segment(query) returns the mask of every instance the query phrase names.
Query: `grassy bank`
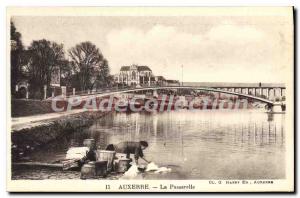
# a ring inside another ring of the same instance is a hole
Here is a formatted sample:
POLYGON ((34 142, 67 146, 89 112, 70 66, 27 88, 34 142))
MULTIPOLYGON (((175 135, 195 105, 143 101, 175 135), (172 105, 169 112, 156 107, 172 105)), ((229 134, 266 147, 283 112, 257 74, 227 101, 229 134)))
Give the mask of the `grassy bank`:
POLYGON ((52 108, 51 107, 51 101, 32 100, 16 99, 12 99, 11 102, 11 113, 12 117, 30 116, 33 115, 49 113, 53 112, 52 108))

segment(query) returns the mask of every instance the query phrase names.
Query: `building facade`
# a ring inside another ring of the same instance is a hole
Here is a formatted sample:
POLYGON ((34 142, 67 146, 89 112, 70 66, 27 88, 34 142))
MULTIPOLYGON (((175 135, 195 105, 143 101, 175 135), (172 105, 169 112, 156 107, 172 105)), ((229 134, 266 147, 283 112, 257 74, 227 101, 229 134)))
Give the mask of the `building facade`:
POLYGON ((164 86, 168 85, 168 82, 172 82, 171 84, 173 84, 173 82, 178 82, 179 81, 171 80, 167 80, 162 76, 156 76, 153 74, 151 69, 147 66, 141 66, 133 64, 134 65, 128 66, 122 66, 119 73, 114 76, 114 79, 116 83, 128 86, 158 86, 156 85, 164 86))
POLYGON ((115 75, 115 81, 120 84, 124 84, 129 86, 144 85, 150 85, 153 83, 152 80, 153 76, 152 71, 148 66, 144 66, 133 65, 129 66, 122 66, 119 74, 115 75))

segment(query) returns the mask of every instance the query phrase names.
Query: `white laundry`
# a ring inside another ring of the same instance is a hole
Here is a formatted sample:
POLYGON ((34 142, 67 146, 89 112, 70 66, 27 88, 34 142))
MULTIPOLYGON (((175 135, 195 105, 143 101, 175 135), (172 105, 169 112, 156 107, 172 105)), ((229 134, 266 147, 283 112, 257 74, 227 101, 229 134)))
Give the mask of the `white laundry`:
POLYGON ((66 158, 67 159, 81 159, 86 156, 86 155, 89 150, 89 148, 87 147, 72 147, 67 151, 66 158))
POLYGON ((159 169, 154 172, 157 173, 162 173, 167 172, 171 172, 171 168, 161 167, 159 169))
POLYGON ((147 167, 145 171, 147 172, 152 171, 154 171, 154 173, 158 173, 171 172, 171 168, 163 167, 158 167, 158 165, 157 165, 153 162, 152 162, 148 164, 147 167))
MULTIPOLYGON (((120 179, 136 179, 137 175, 138 176, 140 171, 139 170, 137 165, 132 163, 132 165, 123 175, 120 179)), ((145 170, 146 172, 153 171, 155 173, 162 173, 171 172, 171 168, 163 167, 159 167, 153 162, 152 162, 148 164, 146 170, 145 170)))
POLYGON ((146 171, 145 169, 146 172, 150 171, 154 171, 158 170, 159 167, 153 162, 150 162, 147 166, 146 171))
POLYGON ((132 166, 125 172, 121 178, 122 179, 131 179, 135 178, 138 174, 139 173, 138 166, 136 164, 132 164, 132 166))

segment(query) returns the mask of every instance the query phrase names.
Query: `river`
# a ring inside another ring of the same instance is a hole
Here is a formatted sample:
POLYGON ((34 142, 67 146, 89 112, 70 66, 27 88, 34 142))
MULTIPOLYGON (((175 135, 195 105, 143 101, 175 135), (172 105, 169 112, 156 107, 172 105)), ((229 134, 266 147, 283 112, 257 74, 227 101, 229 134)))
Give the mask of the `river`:
MULTIPOLYGON (((193 111, 185 110, 155 113, 144 112, 134 113, 112 113, 99 119, 90 128, 79 129, 73 133, 60 138, 35 152, 28 157, 33 161, 48 162, 64 158, 68 148, 72 146, 81 146, 84 138, 94 138, 100 148, 104 148, 108 144, 124 141, 148 140, 149 146, 144 152, 146 158, 161 166, 171 167, 172 172, 162 174, 141 174, 139 179, 254 179, 285 179, 285 133, 284 128, 285 114, 268 114, 258 109, 248 110, 199 110, 193 111)), ((12 179, 79 179, 80 174, 76 172, 56 172, 45 170, 13 170, 12 179)))

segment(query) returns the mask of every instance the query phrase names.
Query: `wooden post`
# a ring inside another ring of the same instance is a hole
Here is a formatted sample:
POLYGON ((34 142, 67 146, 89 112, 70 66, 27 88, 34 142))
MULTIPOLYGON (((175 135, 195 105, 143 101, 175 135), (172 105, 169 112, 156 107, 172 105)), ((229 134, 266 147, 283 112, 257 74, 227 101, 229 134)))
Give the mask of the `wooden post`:
POLYGON ((62 97, 66 97, 66 86, 61 86, 62 95, 61 93, 62 97))
POLYGON ((29 92, 27 87, 26 90, 26 99, 29 99, 29 92))
POLYGON ((47 85, 44 85, 44 99, 48 98, 47 97, 47 85))

